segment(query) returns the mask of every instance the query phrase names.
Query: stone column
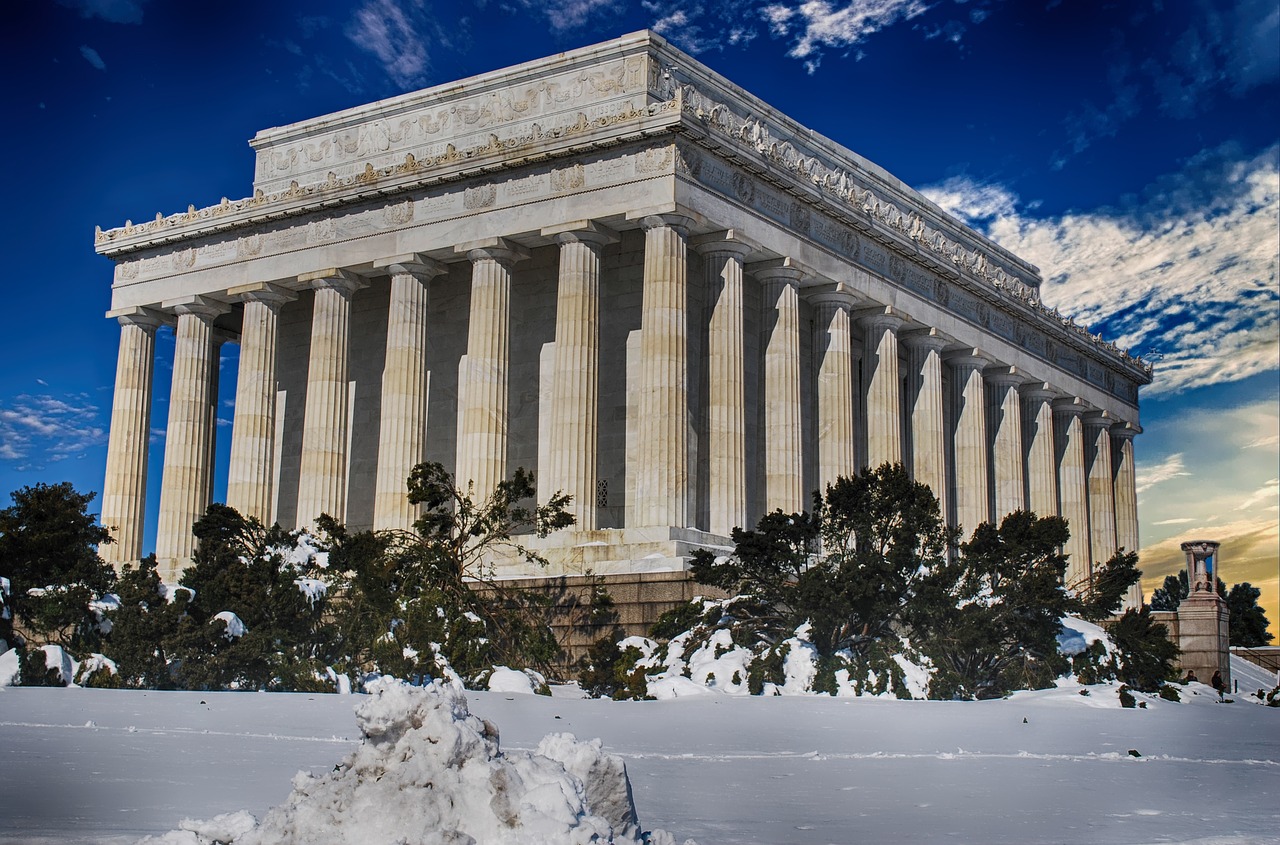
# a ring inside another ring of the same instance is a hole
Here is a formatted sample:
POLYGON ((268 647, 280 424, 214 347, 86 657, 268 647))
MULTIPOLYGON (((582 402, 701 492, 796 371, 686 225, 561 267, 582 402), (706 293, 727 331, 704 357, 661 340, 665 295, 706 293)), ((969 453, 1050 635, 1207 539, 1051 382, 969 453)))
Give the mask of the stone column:
POLYGON ((487 499, 507 476, 508 386, 510 314, 509 306, 512 269, 515 263, 528 257, 528 253, 519 245, 501 238, 492 238, 456 246, 456 251, 466 254, 472 263, 472 275, 466 363, 460 378, 456 484, 464 490, 472 483, 474 500, 478 503, 487 499))
POLYGON ((99 547, 103 560, 117 567, 141 560, 145 513, 155 338, 155 334, 163 315, 145 308, 129 308, 108 314, 117 318, 121 331, 102 500, 101 523, 110 530, 116 542, 99 547))
POLYGON ((167 583, 175 583, 192 558, 195 546, 192 526, 204 513, 209 504, 214 417, 209 395, 218 363, 213 323, 215 318, 229 309, 224 304, 197 296, 166 304, 177 314, 173 372, 159 509, 156 552, 160 577, 167 583))
POLYGON ((998 521, 1013 511, 1026 509, 1024 467, 1020 386, 1024 380, 1023 374, 1014 367, 990 368, 984 374, 985 381, 991 386, 988 421, 990 429, 993 504, 992 517, 998 521))
POLYGON ((315 289, 314 297, 300 465, 297 525, 304 528, 323 513, 341 521, 345 519, 346 491, 348 468, 348 405, 349 331, 351 300, 353 293, 366 283, 358 276, 342 269, 331 269, 298 277, 300 282, 315 289))
POLYGON ((283 303, 296 298, 293 292, 272 284, 258 283, 231 288, 227 293, 244 301, 240 346, 239 364, 228 475, 227 504, 245 516, 253 517, 269 527, 273 522, 277 381, 277 327, 279 311, 283 303))
MULTIPOLYGON (((1115 474, 1114 487, 1116 531, 1116 541, 1119 548, 1127 552, 1137 552, 1139 548, 1139 527, 1137 509, 1136 478, 1133 445, 1134 437, 1142 430, 1135 425, 1127 423, 1113 425, 1110 430, 1115 474)), ((1131 586, 1125 600, 1124 609, 1139 609, 1143 599, 1140 581, 1131 586)))
POLYGON ((1059 513, 1068 523, 1070 537, 1064 549, 1069 558, 1065 584, 1072 589, 1080 589, 1091 579, 1092 567, 1084 441, 1085 437, 1081 417, 1087 409, 1081 399, 1075 397, 1055 400, 1053 406, 1055 421, 1055 439, 1058 450, 1059 513))
POLYGON ((1087 413, 1083 419, 1087 467, 1090 539, 1090 551, 1094 566, 1101 566, 1113 556, 1117 549, 1115 509, 1114 480, 1112 469, 1112 448, 1109 432, 1113 419, 1106 411, 1087 413))
POLYGON ((867 461, 869 467, 874 468, 884 463, 903 462, 901 383, 897 332, 905 320, 892 308, 886 307, 861 318, 864 331, 864 371, 866 375, 867 461))
POLYGON ((761 283, 763 310, 762 320, 764 353, 763 376, 765 461, 765 502, 767 511, 778 509, 790 514, 804 510, 801 393, 800 327, 798 281, 803 274, 790 258, 752 264, 751 270, 761 283))
POLYGON ((849 296, 840 294, 824 294, 814 298, 816 317, 814 358, 819 361, 817 381, 818 429, 818 490, 823 491, 839 477, 849 477, 856 473, 854 418, 852 344, 849 296))
POLYGON ((746 426, 744 362, 745 358, 743 260, 754 248, 732 230, 693 238, 691 243, 703 257, 705 278, 708 294, 707 377, 708 531, 727 537, 735 527, 748 527, 745 430, 746 426))
POLYGON ((948 443, 944 411, 945 399, 943 391, 941 354, 948 342, 935 328, 927 331, 907 334, 902 338, 908 349, 910 378, 912 382, 911 409, 911 429, 912 435, 911 464, 914 480, 929 486, 939 502, 941 516, 945 521, 949 512, 949 494, 947 478, 948 443))
POLYGON ((429 303, 429 281, 447 270, 444 265, 420 254, 413 253, 376 261, 374 267, 390 271, 390 283, 386 344, 381 390, 378 459, 376 474, 373 522, 375 530, 411 530, 418 511, 407 499, 407 478, 414 467, 425 460, 429 382, 427 363, 427 326, 429 303))
POLYGON ((597 526, 597 482, 599 407, 599 298, 601 251, 606 244, 617 241, 617 235, 599 224, 575 223, 571 229, 553 233, 560 246, 551 413, 549 463, 545 489, 567 493, 573 497, 569 508, 575 517, 577 530, 595 530, 597 526))
POLYGON ((962 539, 966 541, 980 524, 990 519, 988 488, 989 467, 985 409, 986 401, 982 371, 991 362, 977 350, 970 350, 947 359, 952 367, 954 391, 954 428, 953 443, 956 521, 962 532, 962 539))
POLYGON ((687 236, 690 218, 671 214, 646 217, 641 221, 645 231, 638 414, 638 445, 635 511, 639 526, 688 526, 691 522, 689 447, 690 428, 689 407, 687 236))
POLYGON ((1021 391, 1024 400, 1027 491, 1027 507, 1039 517, 1059 515, 1058 492, 1058 479, 1052 403, 1057 394, 1050 390, 1047 384, 1041 385, 1021 391))

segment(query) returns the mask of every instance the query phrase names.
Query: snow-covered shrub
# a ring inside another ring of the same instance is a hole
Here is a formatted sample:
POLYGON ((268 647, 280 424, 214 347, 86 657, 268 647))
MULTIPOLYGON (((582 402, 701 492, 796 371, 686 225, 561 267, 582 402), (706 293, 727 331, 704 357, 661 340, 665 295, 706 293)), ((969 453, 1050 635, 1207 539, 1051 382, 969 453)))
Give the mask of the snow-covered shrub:
POLYGON ((622 759, 604 752, 599 741, 582 742, 565 733, 546 736, 534 752, 502 752, 496 727, 468 713, 466 699, 458 687, 438 683, 418 688, 388 678, 369 685, 371 696, 355 709, 365 742, 330 772, 318 777, 299 773, 290 797, 258 821, 245 811, 205 821, 184 820, 182 830, 142 841, 154 845, 289 845, 320 842, 336 845, 461 845, 468 842, 495 845, 573 845, 649 842, 653 845, 676 845, 666 832, 641 833, 622 759))

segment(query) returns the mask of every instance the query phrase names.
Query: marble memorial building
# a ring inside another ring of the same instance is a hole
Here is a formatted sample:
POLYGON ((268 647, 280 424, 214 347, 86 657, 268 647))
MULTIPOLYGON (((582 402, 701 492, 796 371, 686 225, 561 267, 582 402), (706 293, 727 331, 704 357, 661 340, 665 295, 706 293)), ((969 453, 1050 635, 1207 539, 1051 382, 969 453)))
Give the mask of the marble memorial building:
POLYGON ((503 575, 603 575, 620 605, 677 601, 695 589, 684 573, 694 548, 729 546, 728 533, 773 509, 806 509, 812 491, 863 466, 899 460, 937 493, 951 522, 966 529, 1021 507, 1070 520, 1070 582, 1080 583, 1118 548, 1138 548, 1133 439, 1139 431, 1138 392, 1151 368, 1040 303, 1040 271, 949 216, 879 167, 795 122, 647 31, 568 53, 263 132, 251 141, 257 161, 252 196, 96 233, 96 250, 115 262, 110 312, 121 330, 102 518, 119 542, 103 549, 116 564, 141 557, 148 472, 162 474, 156 551, 164 578, 175 580, 194 550, 191 526, 211 501, 219 345, 240 344, 226 503, 261 520, 298 528, 327 512, 355 528, 408 528, 415 516, 405 497, 405 476, 421 460, 438 460, 482 495, 519 465, 535 471, 542 494, 571 492, 577 527, 546 539, 550 573, 501 562, 503 575), (156 331, 170 325, 177 337, 163 466, 147 466, 156 331))

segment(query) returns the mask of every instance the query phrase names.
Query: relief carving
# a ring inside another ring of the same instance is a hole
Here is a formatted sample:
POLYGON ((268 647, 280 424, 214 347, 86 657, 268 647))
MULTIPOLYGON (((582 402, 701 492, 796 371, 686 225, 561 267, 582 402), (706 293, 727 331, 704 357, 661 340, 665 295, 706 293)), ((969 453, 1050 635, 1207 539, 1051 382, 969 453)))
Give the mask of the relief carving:
POLYGON ((895 255, 890 258, 888 270, 890 277, 895 280, 901 282, 905 280, 906 271, 905 262, 899 256, 895 255))
POLYGON ((414 203, 412 199, 408 199, 403 202, 390 205, 386 207, 384 211, 386 222, 392 225, 399 226, 405 225, 412 221, 414 214, 414 203))
POLYGON ((328 242, 334 239, 337 233, 336 222, 333 218, 323 218, 325 219, 316 220, 309 222, 307 228, 307 242, 312 244, 328 242))
POLYGON ((464 192, 464 208, 472 210, 491 207, 496 199, 496 186, 492 183, 466 188, 464 192))
POLYGON ((124 262, 116 265, 116 270, 115 275, 118 280, 129 280, 136 279, 138 275, 138 264, 135 262, 124 262))
POLYGON ((585 185, 585 169, 581 163, 564 168, 551 170, 551 186, 554 191, 561 192, 579 189, 585 185))
POLYGON ((676 167, 677 171, 692 178, 697 179, 701 173, 703 162, 702 154, 696 148, 683 144, 677 144, 676 149, 676 167))
POLYGON ((808 233, 810 229, 811 219, 811 213, 809 209, 805 204, 798 202, 792 202, 789 211, 790 223, 792 228, 804 234, 808 233))
POLYGON ((197 254, 195 248, 186 248, 174 252, 171 257, 173 269, 179 271, 185 270, 194 267, 197 254))
POLYGON ((259 255, 262 251, 264 240, 261 234, 254 234, 245 236, 239 239, 237 246, 238 254, 244 257, 251 257, 259 255))
POLYGON ((670 145, 641 151, 635 158, 635 169, 637 174, 645 174, 664 173, 669 170, 673 162, 673 150, 670 145))

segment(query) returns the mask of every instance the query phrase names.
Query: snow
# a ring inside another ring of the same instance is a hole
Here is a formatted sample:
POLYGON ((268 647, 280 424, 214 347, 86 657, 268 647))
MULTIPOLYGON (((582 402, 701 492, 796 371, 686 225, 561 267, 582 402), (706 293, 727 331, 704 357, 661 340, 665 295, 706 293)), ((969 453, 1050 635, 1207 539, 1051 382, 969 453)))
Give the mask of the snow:
POLYGON ((0 653, 0 688, 6 687, 16 683, 20 672, 20 652, 15 649, 9 649, 0 653))
MULTIPOLYGON (((639 822, 690 837, 703 845, 822 845, 858 842, 1086 842, 1101 845, 1190 842, 1237 845, 1280 842, 1280 712, 1244 695, 1226 705, 1204 684, 1180 686, 1180 704, 1137 693, 1147 709, 1121 709, 1114 684, 1086 687, 1065 680, 1060 687, 985 702, 946 702, 816 696, 752 697, 719 693, 690 681, 700 694, 668 701, 622 702, 571 698, 572 689, 556 688, 554 697, 468 691, 465 703, 472 714, 500 728, 502 758, 532 751, 554 760, 588 788, 575 759, 599 759, 586 751, 563 751, 555 733, 601 738, 600 750, 625 762, 639 822)), ((316 790, 346 756, 377 751, 373 738, 363 745, 351 707, 373 696, 3 688, 0 699, 0 844, 121 845, 176 829, 184 818, 216 819, 229 830, 288 802, 297 770, 316 790)), ((572 798, 538 793, 535 807, 572 807, 572 798)), ((389 801, 364 815, 371 826, 399 804, 389 801)), ((420 752, 406 731, 391 747, 420 752)), ((607 817, 602 801, 587 799, 596 814, 607 817)), ((1232 675, 1243 677, 1240 658, 1232 658, 1232 675)), ((512 765, 542 772, 549 763, 512 765)), ((488 772, 505 765, 485 756, 488 772)))
POLYGON ((210 621, 217 620, 221 620, 226 624, 226 629, 223 635, 227 640, 232 640, 243 636, 248 630, 240 618, 233 611, 221 611, 213 616, 210 621))
POLYGON ((327 594, 328 586, 324 581, 317 579, 304 577, 295 579, 294 583, 307 598, 310 604, 313 604, 318 600, 322 598, 327 594))
POLYGON ((538 673, 528 670, 522 671, 503 666, 496 666, 493 670, 488 680, 488 689, 493 692, 528 694, 535 694, 538 688, 546 683, 545 678, 538 673))
POLYGON ((141 841, 153 845, 286 845, 321 842, 337 845, 392 845, 409 841, 440 845, 480 842, 496 845, 583 845, 642 841, 623 761, 603 751, 601 743, 578 742, 570 733, 545 736, 535 752, 499 751, 497 728, 469 713, 464 691, 438 682, 419 688, 388 678, 371 683, 370 694, 355 709, 364 742, 331 771, 320 776, 299 773, 287 801, 268 812, 260 824, 243 809, 205 821, 183 820, 179 830, 141 841))

